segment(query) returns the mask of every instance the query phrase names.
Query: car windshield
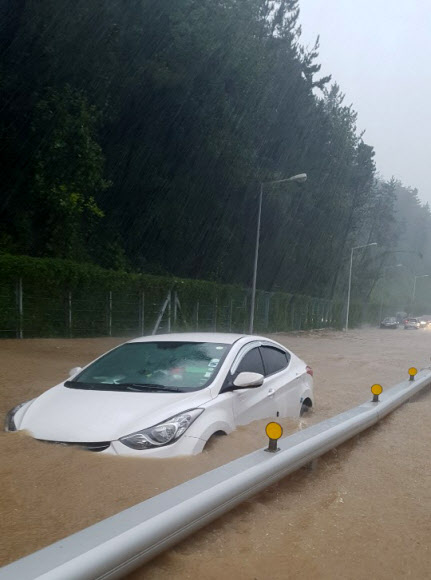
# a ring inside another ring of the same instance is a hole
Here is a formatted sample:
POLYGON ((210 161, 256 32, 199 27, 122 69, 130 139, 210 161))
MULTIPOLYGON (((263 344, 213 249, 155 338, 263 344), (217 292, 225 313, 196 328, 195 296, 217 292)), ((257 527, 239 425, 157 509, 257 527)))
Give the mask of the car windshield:
POLYGON ((156 341, 129 343, 121 346, 102 357, 87 368, 76 378, 72 381, 68 381, 64 384, 69 388, 127 391, 171 391, 178 392, 201 389, 211 382, 217 373, 222 361, 231 347, 227 344, 204 342, 178 342, 156 341))
POLYGON ((394 323, 396 322, 396 318, 392 317, 388 317, 390 318, 386 318, 385 321, 385 322, 390 323, 394 323))

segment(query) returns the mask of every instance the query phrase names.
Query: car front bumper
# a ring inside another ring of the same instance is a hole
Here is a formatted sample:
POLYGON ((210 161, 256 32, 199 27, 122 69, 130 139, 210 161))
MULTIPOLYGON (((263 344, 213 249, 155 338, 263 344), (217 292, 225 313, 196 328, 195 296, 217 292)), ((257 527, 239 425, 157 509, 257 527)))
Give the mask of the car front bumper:
POLYGON ((205 440, 193 437, 183 436, 174 443, 158 447, 142 450, 138 450, 130 448, 118 441, 86 442, 70 442, 46 440, 39 439, 41 442, 76 448, 94 452, 99 452, 106 455, 113 455, 144 458, 166 458, 177 457, 183 455, 193 455, 201 452, 206 442, 205 440))

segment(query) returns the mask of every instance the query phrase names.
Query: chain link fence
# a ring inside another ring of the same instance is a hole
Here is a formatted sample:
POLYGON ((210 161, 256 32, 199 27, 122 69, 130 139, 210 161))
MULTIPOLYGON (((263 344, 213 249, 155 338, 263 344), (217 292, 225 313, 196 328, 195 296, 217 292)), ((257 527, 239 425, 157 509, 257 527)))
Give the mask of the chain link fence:
MULTIPOLYGON (((186 290, 148 287, 144 289, 116 290, 98 290, 92 286, 69 290, 58 288, 45 288, 31 283, 27 289, 25 280, 21 278, 14 282, 0 285, 0 337, 4 338, 128 336, 166 333, 178 331, 198 331, 247 332, 249 324, 250 292, 246 289, 233 299, 226 295, 198 299, 189 295, 186 290)), ((277 332, 331 327, 340 328, 343 323, 343 303, 304 296, 279 293, 258 292, 256 297, 255 332, 277 332)))

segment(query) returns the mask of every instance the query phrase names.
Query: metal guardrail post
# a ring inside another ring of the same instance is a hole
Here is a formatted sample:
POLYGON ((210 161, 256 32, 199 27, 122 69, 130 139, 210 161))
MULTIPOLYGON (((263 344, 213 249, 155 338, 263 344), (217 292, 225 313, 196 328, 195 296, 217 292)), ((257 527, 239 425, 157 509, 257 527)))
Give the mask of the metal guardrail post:
POLYGON ((140 301, 140 332, 141 336, 143 336, 145 331, 145 292, 141 290, 140 301))
POLYGON ((217 327, 218 309, 218 298, 216 295, 214 306, 214 325, 213 329, 215 333, 217 331, 217 327))
POLYGON ((177 322, 178 310, 177 311, 178 304, 178 300, 177 293, 178 292, 174 291, 173 308, 173 327, 174 333, 177 329, 177 322))
POLYGON ((229 332, 232 332, 233 313, 233 299, 230 300, 229 311, 229 322, 228 326, 229 332))
POLYGON ((16 287, 16 295, 17 311, 18 317, 17 338, 22 339, 23 337, 23 287, 22 278, 19 278, 16 287))
POLYGON ((195 330, 198 331, 199 327, 199 299, 196 303, 195 318, 195 330))
POLYGON ((108 296, 108 336, 112 336, 112 291, 109 291, 108 296))
MULTIPOLYGON (((160 310, 152 332, 152 336, 156 334, 159 328, 166 309, 171 300, 171 291, 168 291, 167 296, 160 310)), ((170 313, 169 315, 168 324, 169 330, 170 332, 170 313)))
POLYGON ((172 312, 171 303, 172 301, 171 297, 172 293, 171 290, 168 295, 169 296, 168 301, 167 307, 168 309, 167 331, 169 333, 171 333, 171 310, 172 312))
POLYGON ((68 333, 70 339, 72 336, 72 293, 70 290, 68 293, 68 333))

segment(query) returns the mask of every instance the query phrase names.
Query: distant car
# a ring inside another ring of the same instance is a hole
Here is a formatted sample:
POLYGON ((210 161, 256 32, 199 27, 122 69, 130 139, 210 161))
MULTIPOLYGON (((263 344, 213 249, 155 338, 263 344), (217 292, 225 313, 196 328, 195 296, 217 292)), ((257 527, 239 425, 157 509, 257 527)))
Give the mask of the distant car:
POLYGON ((419 317, 418 318, 421 328, 426 328, 431 326, 431 315, 423 315, 419 317))
POLYGON ((232 432, 236 427, 261 418, 298 417, 313 406, 313 371, 300 358, 277 342, 258 336, 215 333, 181 333, 137 338, 121 345, 105 354, 84 368, 76 367, 70 371, 71 378, 50 389, 38 397, 14 407, 6 417, 6 431, 27 430, 34 438, 48 442, 66 444, 104 453, 142 457, 170 457, 200 453, 212 435, 232 432))
POLYGON ((404 322, 404 321, 407 317, 407 313, 401 311, 396 313, 396 318, 397 320, 400 324, 404 322))
POLYGON ((417 329, 421 328, 421 326, 419 320, 416 318, 407 318, 404 322, 404 329, 417 329))
POLYGON ((380 324, 380 328, 398 329, 398 322, 396 318, 394 317, 387 317, 381 321, 380 324))

